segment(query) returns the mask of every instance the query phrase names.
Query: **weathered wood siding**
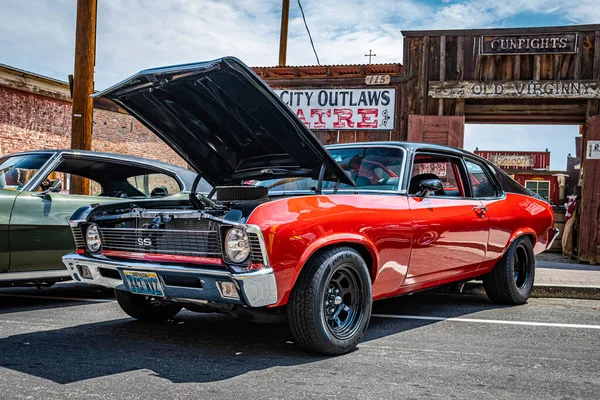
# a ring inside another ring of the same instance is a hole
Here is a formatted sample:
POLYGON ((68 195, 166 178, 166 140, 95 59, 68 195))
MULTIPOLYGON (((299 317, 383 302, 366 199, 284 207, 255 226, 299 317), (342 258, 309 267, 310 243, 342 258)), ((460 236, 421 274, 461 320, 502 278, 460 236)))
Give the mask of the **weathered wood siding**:
POLYGON ((497 123, 527 123, 532 122, 585 123, 586 116, 598 114, 598 100, 530 99, 491 99, 433 98, 428 95, 430 81, 540 81, 600 80, 600 25, 571 27, 468 31, 420 31, 404 32, 404 73, 409 79, 406 89, 406 113, 411 114, 434 115, 466 115, 466 122, 497 123), (497 34, 530 34, 555 32, 579 32, 579 43, 578 52, 573 54, 480 55, 480 45, 482 35, 497 34))

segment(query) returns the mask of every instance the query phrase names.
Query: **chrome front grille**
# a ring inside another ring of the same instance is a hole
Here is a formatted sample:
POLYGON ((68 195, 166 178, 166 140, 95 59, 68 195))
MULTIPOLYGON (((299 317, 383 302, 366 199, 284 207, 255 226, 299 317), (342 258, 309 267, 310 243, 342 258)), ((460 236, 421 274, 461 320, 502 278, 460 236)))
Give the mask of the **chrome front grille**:
POLYGON ((79 227, 71 227, 72 232, 76 248, 85 248, 85 242, 82 231, 81 227, 77 226, 79 227))
POLYGON ((100 228, 99 231, 102 242, 103 249, 110 250, 144 253, 152 253, 169 254, 187 256, 196 256, 222 258, 220 237, 219 232, 215 230, 189 230, 129 228, 100 228))

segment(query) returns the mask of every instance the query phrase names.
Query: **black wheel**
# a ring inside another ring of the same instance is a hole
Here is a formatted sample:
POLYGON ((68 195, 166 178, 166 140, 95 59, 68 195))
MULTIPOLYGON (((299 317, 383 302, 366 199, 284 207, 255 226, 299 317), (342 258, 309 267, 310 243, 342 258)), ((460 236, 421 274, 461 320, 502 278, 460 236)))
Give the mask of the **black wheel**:
POLYGON ((320 253, 312 257, 304 267, 290 296, 287 307, 289 325, 297 343, 310 351, 328 355, 345 354, 355 348, 364 335, 368 326, 372 305, 372 294, 369 270, 359 253, 348 247, 337 247, 320 253))
POLYGON ((513 242, 504 255, 498 262, 492 271, 483 277, 483 281, 486 293, 491 301, 495 303, 513 305, 524 304, 530 296, 533 287, 535 271, 535 261, 532 244, 529 238, 525 237, 520 237, 513 242))
POLYGON ((183 307, 173 304, 169 304, 163 303, 153 297, 135 294, 127 291, 119 290, 115 290, 115 295, 118 302, 123 311, 133 318, 144 321, 151 321, 155 322, 167 320, 175 316, 183 307))

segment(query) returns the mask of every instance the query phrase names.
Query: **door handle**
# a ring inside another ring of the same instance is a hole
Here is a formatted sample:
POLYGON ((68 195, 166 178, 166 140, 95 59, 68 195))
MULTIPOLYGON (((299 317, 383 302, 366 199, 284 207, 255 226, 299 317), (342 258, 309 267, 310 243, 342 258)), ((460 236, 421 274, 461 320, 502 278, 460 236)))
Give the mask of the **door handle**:
POLYGON ((477 213, 477 214, 481 216, 481 218, 485 218, 485 214, 487 210, 488 210, 486 206, 477 206, 472 209, 477 213))

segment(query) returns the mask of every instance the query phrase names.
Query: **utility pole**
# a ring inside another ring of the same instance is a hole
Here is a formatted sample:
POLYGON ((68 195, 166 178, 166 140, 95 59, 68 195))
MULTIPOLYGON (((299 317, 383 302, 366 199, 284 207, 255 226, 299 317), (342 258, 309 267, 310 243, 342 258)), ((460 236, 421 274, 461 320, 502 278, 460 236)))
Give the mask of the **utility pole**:
POLYGON ((288 35, 289 8, 289 0, 282 0, 282 11, 281 28, 280 37, 279 60, 279 66, 285 66, 286 64, 287 41, 288 35))
MULTIPOLYGON (((72 121, 71 149, 91 150, 93 118, 93 102, 90 96, 94 90, 94 78, 96 30, 97 0, 77 0, 76 37, 73 88, 72 121)), ((89 194, 89 180, 83 178, 71 177, 70 194, 89 194)))

